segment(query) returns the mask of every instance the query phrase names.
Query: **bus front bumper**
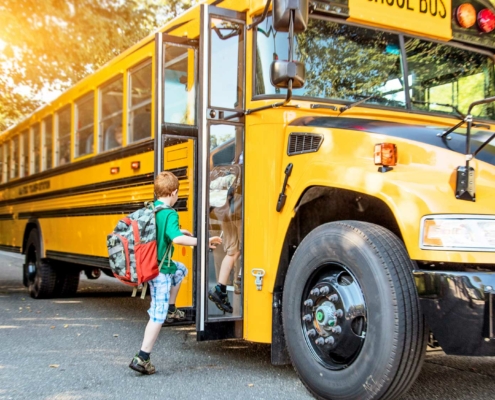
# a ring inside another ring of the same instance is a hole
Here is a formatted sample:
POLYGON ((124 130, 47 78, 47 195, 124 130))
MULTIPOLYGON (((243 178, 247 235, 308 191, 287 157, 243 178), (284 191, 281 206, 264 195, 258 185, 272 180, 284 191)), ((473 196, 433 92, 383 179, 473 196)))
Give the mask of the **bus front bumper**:
POLYGON ((435 271, 415 270, 414 275, 423 313, 429 328, 446 354, 472 356, 495 356, 495 272, 471 272, 435 271))

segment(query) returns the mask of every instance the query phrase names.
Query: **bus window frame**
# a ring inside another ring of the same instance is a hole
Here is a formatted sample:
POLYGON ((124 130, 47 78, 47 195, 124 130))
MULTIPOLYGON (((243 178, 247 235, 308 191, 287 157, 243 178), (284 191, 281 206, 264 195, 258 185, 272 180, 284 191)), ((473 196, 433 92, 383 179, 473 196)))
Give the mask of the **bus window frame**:
MULTIPOLYGON (((119 112, 115 112, 106 116, 103 115, 103 100, 104 90, 116 82, 120 80, 122 81, 122 98, 120 110, 120 124, 122 128, 123 139, 125 137, 123 120, 124 116, 124 96, 125 92, 124 83, 124 73, 120 73, 98 86, 97 93, 98 93, 97 97, 98 105, 97 104, 98 116, 97 138, 98 140, 97 149, 92 153, 102 153, 124 147, 124 140, 121 146, 108 149, 105 148, 105 140, 106 142, 104 125, 106 121, 112 120, 119 115, 119 112)), ((115 124, 110 124, 110 126, 115 124)))
POLYGON ((19 147, 20 137, 17 132, 12 138, 10 142, 10 155, 11 153, 10 160, 11 165, 10 176, 10 180, 14 180, 19 178, 20 172, 20 164, 19 166, 20 154, 19 147), (17 166, 17 175, 16 172, 16 164, 17 166))
POLYGON ((53 152, 54 148, 54 115, 50 113, 50 115, 42 119, 41 124, 41 147, 42 151, 41 162, 42 162, 41 171, 45 171, 53 168, 54 160, 54 156, 53 152), (47 165, 47 156, 48 152, 47 146, 46 135, 47 131, 46 126, 49 119, 51 123, 51 138, 50 142, 51 162, 50 166, 47 165))
POLYGON ((127 70, 127 99, 126 104, 127 126, 127 130, 125 134, 125 143, 129 144, 138 142, 144 140, 148 140, 153 137, 153 124, 152 117, 153 95, 153 62, 152 57, 147 57, 147 58, 134 65, 127 70), (138 71, 149 66, 151 67, 150 82, 150 90, 149 99, 143 101, 134 105, 132 103, 132 75, 138 71), (139 109, 147 106, 149 104, 150 124, 150 135, 136 140, 134 139, 135 135, 133 123, 135 122, 132 117, 134 112, 139 109))
POLYGON ((74 125, 72 141, 73 151, 73 159, 79 159, 93 155, 95 153, 94 148, 94 136, 95 116, 94 118, 95 110, 95 95, 93 90, 78 98, 74 102, 74 125), (93 138, 93 147, 92 151, 86 152, 80 155, 79 146, 80 144, 77 136, 79 132, 92 128, 92 132, 86 139, 84 146, 89 138, 93 138), (79 112, 80 104, 87 104, 91 104, 92 108, 91 117, 91 121, 92 122, 78 128, 79 118, 79 112))
POLYGON ((56 156, 54 162, 55 166, 59 166, 69 164, 72 160, 71 150, 72 144, 73 118, 73 109, 72 104, 68 104, 58 109, 55 113, 55 127, 54 131, 55 133, 54 137, 55 145, 55 154, 56 156), (62 136, 63 138, 68 137, 69 139, 68 147, 69 147, 69 156, 67 161, 61 164, 62 155, 60 153, 60 115, 68 110, 69 118, 69 131, 62 136))
POLYGON ((31 128, 23 129, 19 134, 20 139, 19 144, 19 148, 20 156, 19 160, 20 164, 19 169, 19 178, 26 177, 31 175, 31 166, 30 162, 31 156, 30 151, 32 146, 31 143, 31 128))
POLYGON ((41 126, 40 122, 36 122, 36 123, 32 125, 29 129, 29 175, 37 174, 37 173, 41 172, 41 150, 42 152, 41 145, 41 126), (37 126, 38 145, 39 145, 38 149, 40 153, 38 161, 38 170, 36 170, 36 157, 35 146, 36 138, 35 129, 37 126))

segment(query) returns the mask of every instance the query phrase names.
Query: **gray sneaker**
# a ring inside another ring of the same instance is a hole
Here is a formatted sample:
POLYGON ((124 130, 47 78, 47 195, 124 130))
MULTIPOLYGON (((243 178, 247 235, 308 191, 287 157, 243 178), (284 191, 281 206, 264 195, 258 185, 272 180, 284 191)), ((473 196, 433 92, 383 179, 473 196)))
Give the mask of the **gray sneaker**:
POLYGON ((151 363, 150 358, 146 361, 145 361, 137 354, 136 354, 129 365, 130 368, 142 374, 150 375, 155 373, 155 368, 151 363))

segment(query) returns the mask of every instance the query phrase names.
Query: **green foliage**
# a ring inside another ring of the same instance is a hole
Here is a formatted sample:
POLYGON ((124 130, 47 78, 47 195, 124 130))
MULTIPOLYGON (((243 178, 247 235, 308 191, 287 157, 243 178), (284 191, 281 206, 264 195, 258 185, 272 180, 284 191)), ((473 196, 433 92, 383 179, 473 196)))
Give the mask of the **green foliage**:
POLYGON ((43 87, 65 89, 92 72, 152 32, 160 25, 191 6, 194 0, 3 0, 0 4, 0 85, 0 131, 31 112, 41 103, 40 92, 43 87))

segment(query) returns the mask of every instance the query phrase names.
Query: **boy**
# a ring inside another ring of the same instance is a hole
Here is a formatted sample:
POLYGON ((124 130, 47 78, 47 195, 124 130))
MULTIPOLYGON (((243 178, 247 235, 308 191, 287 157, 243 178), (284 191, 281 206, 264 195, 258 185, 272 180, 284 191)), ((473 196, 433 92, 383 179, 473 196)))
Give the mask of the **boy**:
MULTIPOLYGON (((173 253, 173 244, 188 246, 197 246, 197 238, 193 237, 187 230, 180 229, 178 214, 172 207, 177 202, 178 196, 179 181, 175 175, 167 170, 157 176, 154 183, 154 189, 156 198, 155 207, 164 204, 166 208, 156 213, 157 254, 159 263, 165 257, 158 276, 149 282, 151 298, 151 303, 148 312, 150 319, 146 327, 141 348, 128 366, 132 369, 146 375, 155 373, 155 369, 150 360, 150 354, 164 322, 184 319, 184 313, 175 307, 175 302, 182 280, 187 274, 187 270, 183 263, 171 260, 173 253)), ((221 237, 210 237, 208 247, 213 248, 222 242, 221 237)))

